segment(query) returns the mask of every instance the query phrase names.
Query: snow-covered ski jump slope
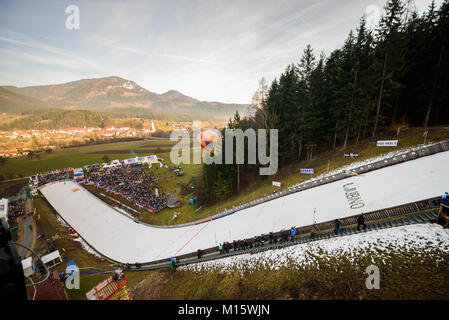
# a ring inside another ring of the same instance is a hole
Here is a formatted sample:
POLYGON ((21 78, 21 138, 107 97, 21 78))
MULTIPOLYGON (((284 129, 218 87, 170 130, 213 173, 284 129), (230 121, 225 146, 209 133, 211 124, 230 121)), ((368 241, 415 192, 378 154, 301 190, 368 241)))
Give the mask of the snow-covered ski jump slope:
POLYGON ((139 224, 115 210, 73 182, 61 182, 47 185, 41 189, 42 194, 68 224, 76 230, 80 236, 99 252, 110 259, 123 263, 144 263, 189 253, 212 247, 221 242, 242 239, 294 226, 298 227, 327 221, 434 197, 439 196, 449 189, 449 153, 447 151, 409 161, 292 194, 245 209, 228 216, 196 225, 185 226, 177 228, 162 228, 139 224), (355 189, 361 198, 352 209, 349 203, 353 200, 350 195, 355 189))

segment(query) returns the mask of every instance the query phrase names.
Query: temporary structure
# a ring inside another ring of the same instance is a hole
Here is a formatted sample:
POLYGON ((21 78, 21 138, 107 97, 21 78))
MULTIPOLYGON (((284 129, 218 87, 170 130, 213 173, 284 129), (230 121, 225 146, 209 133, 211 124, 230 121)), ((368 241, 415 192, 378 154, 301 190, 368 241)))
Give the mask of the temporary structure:
POLYGON ((0 199, 0 218, 4 218, 7 219, 8 205, 8 199, 4 198, 2 199, 0 199))
POLYGON ((54 251, 49 254, 42 257, 42 262, 48 267, 46 268, 51 268, 61 263, 62 261, 59 251, 60 250, 55 250, 57 251, 54 251))
POLYGON ((34 274, 32 259, 32 257, 30 257, 21 261, 23 269, 24 275, 27 277, 32 276, 30 275, 34 274))

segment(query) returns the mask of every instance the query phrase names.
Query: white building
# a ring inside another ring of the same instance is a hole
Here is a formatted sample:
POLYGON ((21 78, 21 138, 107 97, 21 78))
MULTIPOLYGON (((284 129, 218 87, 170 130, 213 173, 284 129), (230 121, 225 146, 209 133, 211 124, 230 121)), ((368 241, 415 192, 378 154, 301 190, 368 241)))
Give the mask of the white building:
POLYGON ((7 219, 8 205, 8 199, 4 198, 0 200, 0 218, 1 218, 5 217, 3 218, 7 219))
POLYGON ((56 251, 49 253, 51 254, 46 255, 41 258, 43 263, 45 263, 45 264, 49 269, 61 263, 62 261, 59 251, 60 250, 56 250, 56 251))

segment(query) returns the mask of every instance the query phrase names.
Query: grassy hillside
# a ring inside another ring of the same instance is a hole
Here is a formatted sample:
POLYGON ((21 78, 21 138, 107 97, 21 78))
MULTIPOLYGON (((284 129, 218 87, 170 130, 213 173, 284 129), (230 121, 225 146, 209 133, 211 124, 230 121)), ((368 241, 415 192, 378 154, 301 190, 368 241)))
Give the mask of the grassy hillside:
POLYGON ((35 109, 33 110, 47 108, 50 106, 48 104, 38 99, 31 97, 25 96, 21 94, 13 92, 4 87, 0 87, 0 112, 11 113, 17 113, 26 110, 35 109))
POLYGON ((449 271, 446 267, 449 263, 449 255, 437 250, 430 253, 406 248, 392 248, 387 251, 381 252, 359 250, 353 254, 351 258, 346 256, 308 255, 309 264, 305 265, 289 259, 279 270, 273 270, 267 265, 255 263, 251 266, 244 266, 224 272, 219 268, 209 270, 197 271, 190 270, 160 271, 152 273, 130 291, 134 299, 150 300, 154 299, 209 300, 248 300, 274 300, 278 299, 287 300, 322 299, 341 300, 440 299, 447 299, 449 292, 449 271), (365 270, 374 260, 381 273, 380 290, 367 290, 365 283, 367 276, 365 270))

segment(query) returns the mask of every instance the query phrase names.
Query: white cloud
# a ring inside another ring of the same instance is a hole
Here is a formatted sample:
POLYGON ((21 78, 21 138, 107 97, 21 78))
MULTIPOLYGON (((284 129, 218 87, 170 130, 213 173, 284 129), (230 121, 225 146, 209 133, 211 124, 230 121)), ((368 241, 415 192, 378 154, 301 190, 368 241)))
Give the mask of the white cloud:
MULTIPOLYGON (((378 6, 382 10, 386 0, 329 0, 314 2, 304 0, 256 1, 230 0, 118 1, 78 1, 80 12, 80 31, 67 30, 64 26, 66 4, 58 1, 44 0, 35 5, 19 0, 0 4, 0 61, 7 60, 0 71, 0 81, 11 81, 12 85, 31 83, 37 85, 88 78, 115 75, 135 81, 148 90, 160 93, 174 89, 201 100, 228 102, 249 103, 258 81, 263 76, 270 81, 279 76, 288 64, 298 62, 305 46, 310 43, 317 57, 323 51, 327 54, 341 46, 349 31, 358 27, 359 19, 370 5, 378 6)), ((419 10, 425 10, 431 0, 417 0, 416 5, 419 10)))

